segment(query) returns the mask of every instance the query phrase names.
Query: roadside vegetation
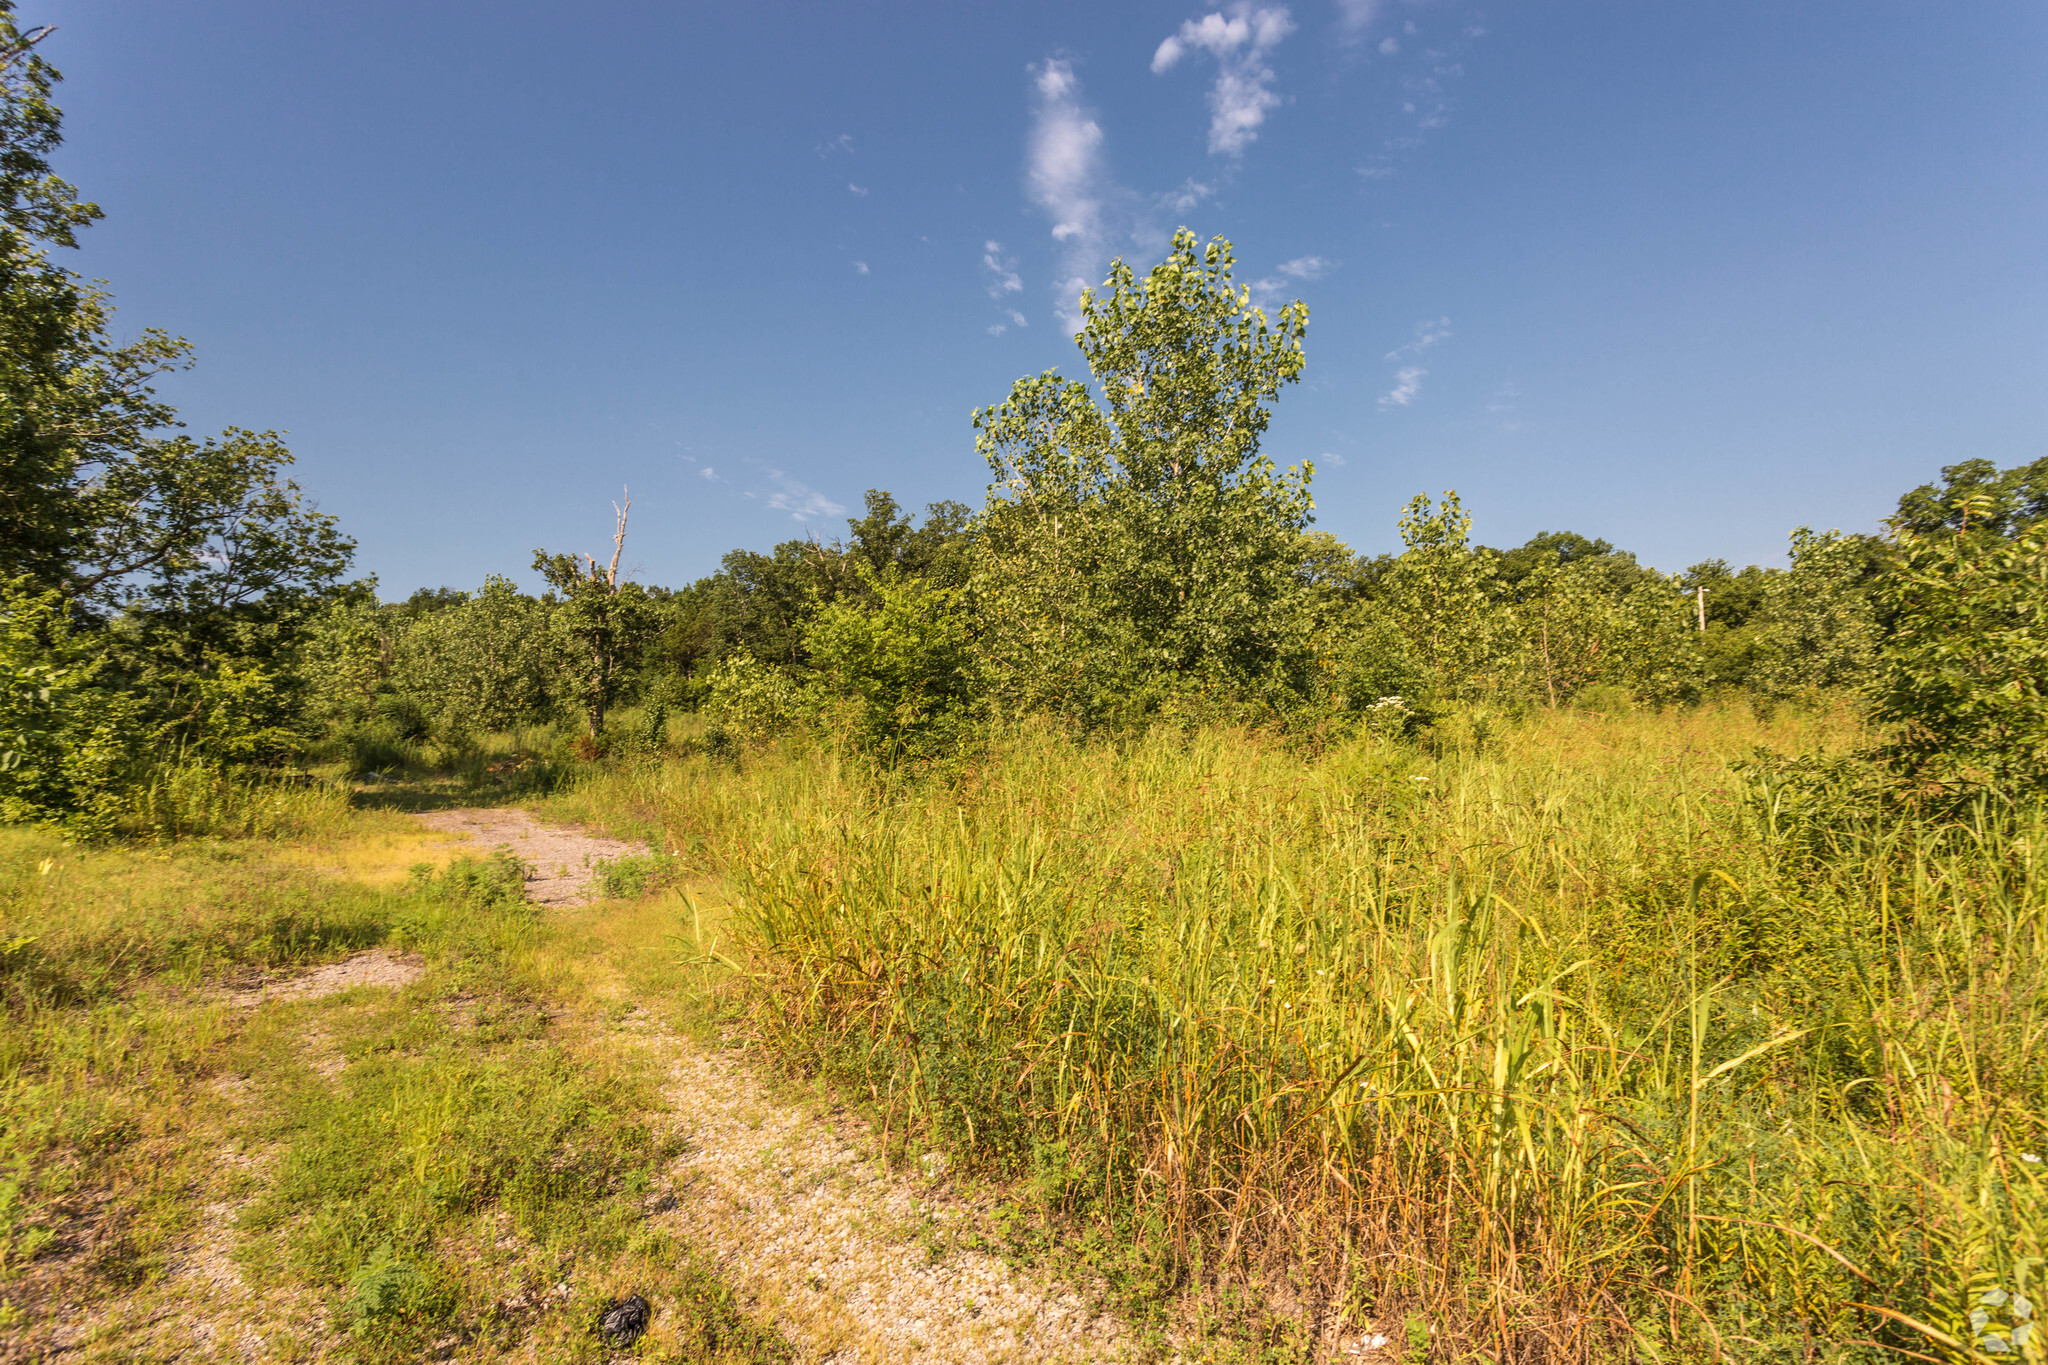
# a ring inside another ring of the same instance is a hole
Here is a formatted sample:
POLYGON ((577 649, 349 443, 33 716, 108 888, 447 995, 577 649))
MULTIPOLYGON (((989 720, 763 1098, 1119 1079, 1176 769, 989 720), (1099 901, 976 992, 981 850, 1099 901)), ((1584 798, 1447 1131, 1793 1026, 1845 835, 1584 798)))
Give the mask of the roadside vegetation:
POLYGON ((186 438, 149 383, 189 357, 164 333, 116 346, 107 297, 56 262, 98 212, 52 173, 55 75, 0 3, 0 442, 0 1329, 54 1330, 48 1304, 93 1304, 110 1324, 82 1358, 124 1359, 209 1246, 268 1286, 266 1330, 374 1359, 592 1356, 596 1309, 630 1284, 689 1307, 636 1348, 654 1359, 779 1359, 782 1342, 642 1212, 675 1141, 659 1095, 603 1025, 631 1003, 692 1027, 716 1017, 773 1064, 864 1107, 900 1160, 938 1151, 988 1195, 1007 1255, 1086 1275, 1156 1331, 1220 1358, 1325 1359, 1340 1339, 1401 1361, 1967 1361, 2048 1359, 2033 1319, 2048 1261, 2048 810, 2048 464, 1949 463, 1870 531, 1792 529, 1788 566, 1654 571, 1608 541, 1561 530, 1504 550, 1477 544, 1458 494, 1418 495, 1398 514, 1402 553, 1365 557, 1314 526, 1313 467, 1277 468, 1260 448, 1275 403, 1305 369, 1306 307, 1253 308, 1226 243, 1185 232, 1146 274, 1121 263, 1081 301, 1083 378, 1028 376, 971 421, 991 481, 982 507, 936 503, 917 521, 877 489, 842 541, 794 540, 673 591, 621 576, 629 499, 607 558, 535 550, 538 596, 501 576, 394 600, 351 572, 354 544, 285 477, 290 454, 273 434, 186 438), (514 801, 646 839, 656 852, 605 874, 606 909, 536 915, 509 860, 439 865, 405 810, 514 801), (400 987, 246 1005, 233 991, 372 949, 414 965, 400 987))

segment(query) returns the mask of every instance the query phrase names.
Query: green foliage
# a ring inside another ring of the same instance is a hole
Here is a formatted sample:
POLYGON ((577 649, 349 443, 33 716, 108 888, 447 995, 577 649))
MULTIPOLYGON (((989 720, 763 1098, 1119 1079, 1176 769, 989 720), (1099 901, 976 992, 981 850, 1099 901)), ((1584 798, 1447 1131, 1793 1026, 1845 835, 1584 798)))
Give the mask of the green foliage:
POLYGON ((2026 527, 2048 518, 2048 456, 2026 465, 2000 471, 1991 461, 1975 459, 1942 468, 1942 485, 1925 484, 1902 496, 1890 524, 1898 531, 1925 538, 1951 533, 2007 540, 2026 527))
MULTIPOLYGON (((449 737, 534 725, 552 717, 564 697, 567 661, 560 639, 551 631, 548 606, 517 590, 509 580, 493 574, 478 592, 418 618, 393 634, 395 661, 390 680, 402 695, 413 700, 432 728, 449 737)), ((367 674, 368 621, 352 627, 360 632, 359 657, 367 674)), ((429 727, 423 723, 418 733, 400 735, 418 739, 429 727)), ((391 720, 389 708, 379 708, 391 720)))
POLYGON ((1855 687, 1869 680, 1883 634, 1874 588, 1885 567, 1886 548, 1872 537, 1799 528, 1791 534, 1791 569, 1767 578, 1756 616, 1756 660, 1751 673, 1751 686, 1762 698, 1781 699, 1816 690, 1855 687))
POLYGON ((979 447, 996 478, 977 529, 976 609, 998 694, 1010 710, 1045 710, 1090 722, 1148 712, 1170 696, 1271 697, 1306 686, 1312 633, 1303 534, 1312 510, 1307 469, 1280 474, 1258 450, 1273 399, 1302 372, 1306 306, 1289 303, 1272 323, 1231 280, 1233 257, 1226 241, 1203 245, 1183 229, 1167 258, 1140 282, 1124 261, 1114 262, 1103 293, 1083 292, 1080 346, 1101 397, 1053 372, 1018 381, 1003 404, 974 413, 979 447))
POLYGON ((1476 698, 1495 690, 1512 648, 1511 622, 1497 604, 1497 585, 1491 556, 1476 553, 1469 543, 1470 516, 1464 512, 1456 493, 1447 491, 1440 506, 1421 494, 1409 502, 1400 523, 1405 550, 1383 578, 1374 606, 1389 618, 1421 674, 1423 693, 1431 700, 1455 701, 1476 698))
POLYGON ((300 647, 296 669, 306 689, 307 712, 312 719, 332 727, 365 723, 374 714, 378 693, 391 672, 394 653, 391 638, 375 599, 376 580, 372 578, 335 597, 309 619, 300 647))
POLYGON ((1887 602, 1896 619, 1872 688, 1874 719, 1894 729, 1886 755, 1894 766, 1911 777, 2016 792, 2048 788, 2048 523, 2036 521, 2011 536, 1967 534, 1967 521, 1952 534, 1918 532, 1901 523, 1896 531, 1899 563, 1886 584, 1887 602))
POLYGON ((726 655, 712 671, 701 711, 712 730, 713 742, 756 743, 790 731, 815 714, 815 704, 785 670, 765 665, 742 648, 726 655))
POLYGON ((618 563, 626 532, 626 512, 620 509, 616 549, 608 569, 601 570, 593 557, 535 551, 533 565, 550 584, 548 623, 568 662, 564 702, 580 706, 587 719, 589 739, 596 742, 603 734, 606 713, 619 696, 629 668, 646 641, 655 615, 642 586, 618 580, 618 563))
POLYGON ((0 585, 0 822, 53 824, 92 839, 112 834, 142 746, 137 705, 130 699, 97 684, 105 663, 88 642, 77 637, 66 607, 58 593, 31 593, 25 580, 0 585))
POLYGON ((666 854, 652 853, 641 855, 628 855, 599 863, 597 886, 602 896, 609 899, 635 899, 677 883, 686 875, 687 869, 681 859, 666 854))
POLYGON ((894 567, 878 572, 863 561, 858 570, 872 606, 844 598, 823 608, 806 628, 805 643, 824 689, 848 702, 849 737, 858 748, 891 763, 939 758, 958 751, 983 713, 981 671, 970 623, 961 603, 962 590, 902 576, 894 567))
POLYGON ((1750 565, 1736 573, 1725 560, 1711 559, 1688 567, 1681 579, 1682 587, 1697 609, 1703 592, 1707 624, 1699 643, 1702 656, 1702 684, 1708 688, 1747 689, 1759 652, 1755 619, 1762 606, 1770 581, 1781 572, 1750 565))
POLYGON ((438 871, 430 864, 419 864, 410 869, 409 894, 417 898, 451 904, 500 910, 521 910, 525 905, 525 883, 531 869, 508 850, 501 848, 482 859, 466 856, 455 859, 438 871))

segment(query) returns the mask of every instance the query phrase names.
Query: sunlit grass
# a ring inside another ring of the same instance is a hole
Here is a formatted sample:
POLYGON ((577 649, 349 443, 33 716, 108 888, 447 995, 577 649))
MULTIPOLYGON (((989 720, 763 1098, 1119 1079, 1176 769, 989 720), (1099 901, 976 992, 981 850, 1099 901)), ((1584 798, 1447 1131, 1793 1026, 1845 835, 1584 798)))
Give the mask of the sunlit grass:
POLYGON ((356 1361, 413 1360, 458 1343, 463 1359, 592 1359, 592 1322, 608 1297, 638 1290, 670 1308, 638 1350, 648 1360, 766 1361, 786 1356, 777 1338, 755 1326, 692 1248, 646 1223, 642 1203, 676 1148, 660 1087, 610 1025, 642 990, 682 998, 664 939, 674 932, 675 897, 588 906, 545 918, 493 876, 413 877, 412 865, 445 863, 449 847, 395 812, 342 810, 291 839, 216 839, 84 849, 34 831, 0 830, 0 1331, 49 1325, 53 1304, 90 1329, 80 1360, 131 1361, 188 1352, 194 1323, 237 1317, 283 1359, 323 1342, 356 1361), (234 988, 374 946, 420 959, 416 984, 256 1005, 234 988), (188 1268, 196 1255, 234 1256, 258 1297, 210 1304, 188 1268))
POLYGON ((1508 1359, 1588 1359, 1659 1350, 1804 1360, 1944 1349, 1935 1333, 1965 1337, 1974 1294, 2026 1278, 2048 1223, 2036 1162, 2048 1100, 2048 919, 2034 851, 2048 832, 2040 811, 1984 810, 1962 825, 1902 825, 1854 815, 1797 824, 1733 767, 1761 744, 1786 752, 1842 750, 1859 741, 1851 716, 1714 709, 1675 714, 1542 715, 1473 753, 1358 741, 1310 763, 1258 738, 1220 731, 1081 750, 1047 734, 1015 734, 947 780, 870 774, 816 746, 618 768, 574 798, 586 813, 661 827, 672 848, 729 878, 759 1026, 794 1062, 871 1096, 891 1126, 945 1139, 985 1169, 1026 1183, 1060 1227, 1101 1227, 1146 1249, 1112 1268, 1145 1295, 1247 1283, 1291 1313, 1327 1303, 1384 1326, 1431 1325, 1442 1348, 1508 1359))

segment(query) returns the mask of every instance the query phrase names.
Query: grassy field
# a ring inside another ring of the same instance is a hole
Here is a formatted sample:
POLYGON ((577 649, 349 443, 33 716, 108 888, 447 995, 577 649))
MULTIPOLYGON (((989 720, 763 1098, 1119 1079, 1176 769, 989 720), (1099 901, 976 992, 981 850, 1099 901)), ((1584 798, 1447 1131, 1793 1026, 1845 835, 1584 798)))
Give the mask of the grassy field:
POLYGON ((2018 1320, 1986 1292, 2041 1293, 2048 1065, 2041 812, 1984 808, 1938 824, 1863 816, 1743 767, 1757 747, 1826 754, 1861 740, 1846 714, 1545 714, 1462 748, 1359 741, 1310 757, 1228 730, 1089 747, 1022 731, 944 776, 881 775, 802 739, 728 756, 638 756, 561 770, 503 749, 461 789, 164 790, 151 820, 189 837, 92 851, 23 830, 0 834, 0 1334, 28 1359, 63 1318, 94 1321, 75 1358, 114 1361, 320 1349, 333 1359, 601 1359, 595 1309, 629 1285, 688 1308, 639 1349, 646 1359, 772 1360, 784 1352, 692 1253, 643 1216, 676 1138, 613 1025, 634 1005, 702 1033, 707 981, 788 1067, 863 1105, 906 1161, 939 1145, 988 1192, 1009 1255, 1103 1283, 1131 1314, 1223 1358, 1310 1359, 1340 1317, 1405 1361, 1984 1359, 2018 1320), (413 873, 450 855, 397 808, 500 799, 498 772, 548 768, 543 811, 656 841, 690 870, 689 890, 536 915, 492 863, 413 873), (419 969, 409 985, 265 1001, 247 989, 373 947, 419 969), (263 1291, 239 1304, 214 1293, 228 1263, 263 1291))
POLYGON ((1711 709, 1681 714, 1550 714, 1450 753, 1362 740, 1309 761, 1242 733, 1171 735, 1094 750, 1021 733, 946 781, 880 777, 799 742, 741 758, 623 762, 555 801, 557 810, 652 832, 729 887, 739 906, 728 955, 743 971, 755 1025, 789 1063, 867 1098, 880 1121, 1021 1190, 1012 1250, 1087 1261, 1141 1310, 1239 1307, 1281 1357, 1303 1348, 1332 1312, 1370 1321, 1406 1359, 1965 1359, 2009 1326, 2010 1303, 1970 1322, 1986 1290, 2040 1293, 2048 1066, 2042 812, 1986 808, 1938 825, 1854 816, 1738 768, 1759 744, 1792 754, 1839 750, 1859 740, 1849 717, 1711 709))
POLYGON ((630 1287, 679 1308, 638 1349, 644 1359, 758 1361, 784 1358, 779 1340, 750 1322, 690 1249, 648 1224, 644 1210, 677 1142, 654 1078, 634 1069, 609 1024, 635 999, 681 1001, 671 898, 605 902, 540 918, 522 901, 516 866, 462 862, 421 876, 412 866, 448 863, 448 850, 399 813, 351 810, 345 798, 312 790, 271 794, 261 822, 240 821, 241 836, 89 850, 25 831, 0 831, 0 1354, 30 1360, 60 1344, 74 1360, 246 1359, 417 1360, 430 1353, 569 1361, 607 1357, 593 1327, 601 1304, 630 1287), (249 989, 374 946, 411 971, 410 984, 299 998, 249 989))

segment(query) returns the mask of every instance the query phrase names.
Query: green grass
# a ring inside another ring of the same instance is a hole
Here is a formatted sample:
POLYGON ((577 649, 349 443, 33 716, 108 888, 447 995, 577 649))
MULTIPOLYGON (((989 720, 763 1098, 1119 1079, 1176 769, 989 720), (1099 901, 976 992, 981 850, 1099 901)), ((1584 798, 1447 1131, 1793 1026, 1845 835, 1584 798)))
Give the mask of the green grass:
POLYGON ((276 1352, 365 1362, 411 1360, 454 1341, 464 1359, 598 1360, 608 1354, 591 1327, 606 1299, 632 1290, 674 1310, 636 1350, 646 1360, 770 1361, 787 1357, 775 1335, 753 1323, 702 1261, 647 1220, 643 1205, 677 1151, 663 1098, 610 1026, 633 979, 652 902, 614 902, 543 920, 521 898, 517 871, 494 859, 406 875, 407 865, 445 861, 434 840, 396 814, 340 811, 286 839, 203 840, 82 850, 40 833, 0 830, 0 1344, 31 1352, 47 1348, 52 1306, 91 1326, 77 1359, 168 1360, 191 1352, 191 1322, 235 1320, 276 1352), (372 947, 417 956, 425 970, 414 984, 248 1006, 232 990, 372 947), (188 1266, 210 1252, 233 1258, 258 1295, 246 1304, 208 1298, 188 1266))
POLYGON ((1016 1245, 1082 1251, 1138 1307, 1247 1304, 1284 1354, 1288 1324, 1336 1307, 1433 1359, 1566 1360, 1726 1355, 1748 1361, 1967 1356, 1970 1309, 1994 1286, 2040 1294, 2048 1139, 2048 891, 2038 870, 2048 826, 2040 810, 1982 809, 1950 823, 1900 823, 1807 807, 1732 768, 1757 745, 1819 753, 1858 741, 1849 718, 1711 710, 1685 714, 1547 715, 1446 757, 1363 740, 1309 762, 1254 738, 1222 731, 1089 749, 1025 732, 946 781, 878 777, 800 743, 742 759, 620 763, 562 808, 664 832, 685 861, 723 874, 735 899, 753 1018, 792 1063, 868 1098, 891 1129, 938 1141, 1022 1194, 1016 1245))

